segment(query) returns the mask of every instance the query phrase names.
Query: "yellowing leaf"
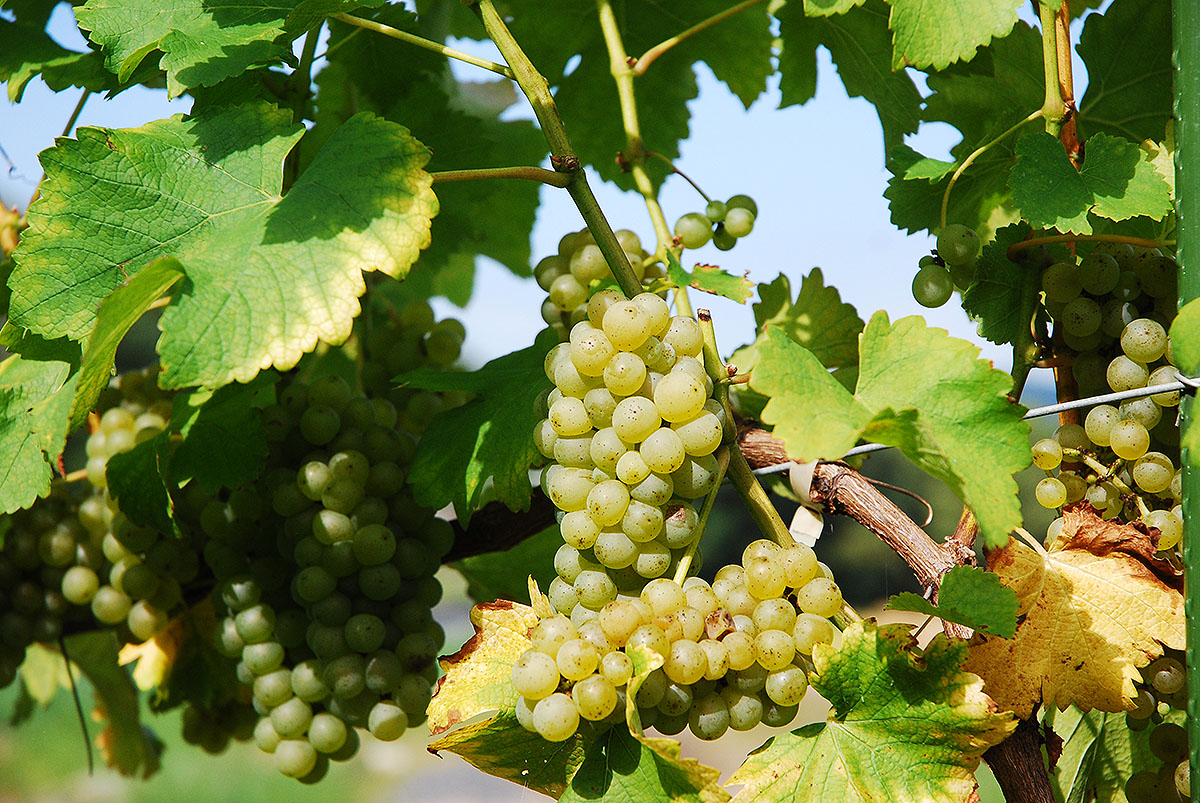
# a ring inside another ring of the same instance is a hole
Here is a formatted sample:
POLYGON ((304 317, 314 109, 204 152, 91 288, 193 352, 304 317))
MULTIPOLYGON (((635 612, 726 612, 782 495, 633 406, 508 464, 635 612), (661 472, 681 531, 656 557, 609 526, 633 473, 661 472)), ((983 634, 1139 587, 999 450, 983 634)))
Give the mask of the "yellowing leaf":
POLYGON ((1121 711, 1130 708, 1139 667, 1162 654, 1163 644, 1180 650, 1184 645, 1184 616, 1180 577, 1166 561, 1155 559, 1153 537, 1141 526, 1102 521, 1085 503, 1065 509, 1062 534, 1042 553, 1016 540, 989 555, 989 568, 1017 592, 1024 617, 1013 640, 992 638, 973 644, 965 668, 984 677, 986 691, 1003 708, 1028 718, 1038 701, 1062 709, 1071 704, 1085 710, 1121 711))
POLYGON ((169 673, 178 654, 184 636, 183 631, 182 619, 177 618, 166 628, 147 641, 137 644, 127 644, 122 647, 118 655, 118 662, 121 666, 136 662, 132 675, 137 687, 145 692, 160 686, 169 673))

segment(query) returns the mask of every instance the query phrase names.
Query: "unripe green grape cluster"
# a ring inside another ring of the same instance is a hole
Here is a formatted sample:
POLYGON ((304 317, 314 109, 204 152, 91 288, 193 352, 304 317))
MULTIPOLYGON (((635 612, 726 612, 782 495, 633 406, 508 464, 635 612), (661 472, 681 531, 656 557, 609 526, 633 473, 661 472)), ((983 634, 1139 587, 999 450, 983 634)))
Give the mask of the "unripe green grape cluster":
POLYGON ((249 741, 253 736, 258 717, 252 708, 239 700, 230 700, 221 704, 206 706, 191 701, 183 708, 181 734, 186 742, 201 747, 205 752, 215 755, 224 752, 232 741, 249 741))
POLYGON ((574 735, 582 720, 621 722, 625 715, 628 686, 635 670, 631 652, 647 648, 663 657, 663 666, 650 672, 633 694, 642 724, 670 736, 688 728, 699 738, 712 741, 730 730, 747 731, 761 722, 778 728, 791 723, 806 692, 813 650, 817 644, 834 644, 840 635, 829 619, 843 607, 841 591, 810 548, 797 544, 785 548, 765 539, 748 545, 739 564, 722 567, 711 584, 691 576, 681 585, 666 577, 652 580, 636 595, 620 595, 580 622, 561 614, 541 620, 531 633, 532 644, 512 668, 512 684, 520 697, 515 711, 522 726, 549 741, 562 741, 574 735))
POLYGON ((325 775, 329 761, 351 758, 359 744, 353 728, 364 728, 380 740, 391 740, 422 721, 438 671, 434 660, 445 636, 430 612, 442 595, 435 573, 454 540, 450 525, 416 503, 403 481, 416 444, 411 434, 397 428, 398 413, 390 401, 357 395, 341 378, 326 376, 307 384, 293 381, 280 389, 279 404, 262 412, 271 446, 268 472, 251 486, 189 499, 208 541, 203 554, 218 583, 212 597, 222 616, 214 637, 219 650, 237 663, 237 678, 253 692, 253 707, 261 718, 254 730, 254 742, 272 755, 281 773, 310 783, 325 775))
POLYGON ((940 307, 950 299, 955 288, 965 290, 974 279, 975 263, 980 247, 979 238, 973 230, 961 224, 951 224, 944 227, 938 235, 936 243, 936 253, 922 257, 918 263, 918 271, 912 283, 912 290, 915 300, 923 306, 930 308, 940 307))
POLYGON ((747 195, 739 194, 731 197, 726 201, 710 201, 703 212, 686 213, 677 220, 674 227, 674 235, 685 249, 699 249, 711 241, 720 251, 732 250, 737 240, 750 234, 753 229, 758 209, 756 202, 747 195))
POLYGON ((1157 770, 1145 770, 1130 776, 1125 787, 1127 799, 1133 803, 1141 801, 1187 800, 1190 792, 1190 776, 1188 770, 1188 739, 1186 729, 1175 722, 1163 721, 1171 710, 1185 711, 1187 700, 1186 674, 1182 652, 1167 650, 1165 654, 1140 669, 1141 679, 1135 686, 1134 707, 1126 712, 1126 724, 1133 731, 1148 731, 1148 745, 1153 756, 1160 763, 1157 770))
MULTIPOLYGON (((612 271, 589 230, 585 228, 579 231, 566 234, 560 240, 557 253, 542 259, 534 268, 534 278, 549 297, 543 302, 541 313, 544 321, 558 332, 561 341, 565 341, 572 326, 585 318, 588 302, 595 286, 615 282, 612 271)), ((637 234, 625 228, 614 233, 639 281, 647 282, 666 275, 661 263, 652 261, 651 254, 644 249, 637 234)))
POLYGON ((618 591, 637 594, 646 582, 669 573, 699 535, 696 499, 707 495, 717 482, 718 466, 714 453, 724 438, 725 411, 712 396, 713 384, 702 364, 703 337, 698 322, 687 316, 671 317, 665 300, 647 292, 629 300, 612 288, 593 295, 587 306, 587 318, 573 326, 569 342, 554 347, 545 358, 545 370, 556 386, 547 397, 547 415, 535 428, 533 438, 540 453, 553 463, 543 471, 542 488, 558 509, 564 544, 555 560, 559 575, 548 590, 554 606, 580 623, 616 597, 618 591))
POLYGON ((421 368, 446 369, 458 363, 465 337, 465 328, 459 320, 452 318, 437 320, 435 312, 425 299, 414 299, 397 310, 388 309, 384 314, 372 316, 369 321, 371 327, 363 339, 364 358, 362 368, 363 387, 370 397, 387 399, 396 407, 398 426, 418 438, 436 414, 465 402, 461 394, 454 392, 439 393, 396 384, 393 380, 399 375, 421 368))

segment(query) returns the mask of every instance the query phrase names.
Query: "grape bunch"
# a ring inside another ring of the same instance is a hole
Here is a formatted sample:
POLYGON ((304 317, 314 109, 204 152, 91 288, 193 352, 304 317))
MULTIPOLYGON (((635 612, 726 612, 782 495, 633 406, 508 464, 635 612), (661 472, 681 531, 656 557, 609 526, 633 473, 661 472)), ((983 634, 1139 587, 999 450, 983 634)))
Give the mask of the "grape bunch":
POLYGON ((1140 803, 1154 801, 1187 800, 1190 794, 1190 775, 1188 761, 1188 736, 1184 726, 1163 719, 1173 710, 1186 711, 1186 670, 1181 660, 1183 653, 1169 652, 1141 669, 1142 681, 1138 686, 1134 708, 1126 713, 1127 726, 1134 731, 1149 730, 1148 744, 1152 753, 1162 764, 1158 772, 1145 771, 1133 774, 1126 783, 1125 794, 1130 803, 1140 803))
POLYGON ((415 503, 403 480, 416 440, 397 426, 398 414, 391 402, 355 394, 343 379, 325 375, 309 384, 293 381, 280 391, 279 404, 262 413, 272 445, 268 471, 251 486, 223 491, 206 501, 200 493, 190 503, 208 540, 203 555, 218 583, 212 598, 221 615, 215 638, 219 651, 237 661, 237 678, 252 690, 254 710, 261 716, 253 731, 256 745, 273 756, 282 774, 313 783, 326 773, 329 761, 350 758, 358 747, 354 727, 365 728, 378 739, 391 741, 422 720, 438 670, 434 661, 445 635, 430 613, 442 594, 435 573, 454 540, 450 525, 415 503))
POLYGON ((755 201, 747 195, 739 194, 731 197, 726 201, 709 201, 703 213, 688 213, 680 217, 675 224, 674 235, 685 249, 699 249, 711 241, 719 250, 727 251, 733 248, 737 240, 750 234, 753 229, 758 209, 755 201))
POLYGON ((952 224, 944 227, 937 237, 935 253, 921 258, 918 263, 918 271, 912 283, 912 292, 916 301, 923 306, 930 308, 940 307, 950 299, 956 287, 961 290, 965 290, 974 279, 975 261, 980 249, 979 237, 972 229, 960 224, 952 224))
POLYGON ((628 300, 611 288, 593 295, 587 305, 587 318, 572 327, 569 343, 559 344, 545 357, 546 374, 556 383, 548 398, 547 416, 535 427, 534 442, 541 454, 553 462, 542 475, 542 488, 560 511, 560 527, 565 543, 555 560, 560 572, 548 591, 553 605, 580 624, 623 591, 637 593, 647 581, 665 575, 699 536, 697 511, 691 501, 707 494, 717 482, 718 465, 713 453, 722 442, 725 411, 712 396, 713 384, 700 360, 704 341, 698 323, 688 316, 671 317, 665 300, 646 292, 628 300))
MULTIPOLYGON (((542 319, 558 332, 561 340, 565 341, 570 328, 586 317, 587 304, 594 285, 615 281, 612 272, 589 229, 568 233, 561 238, 556 255, 545 257, 534 268, 534 279, 549 296, 542 306, 542 319)), ((652 261, 651 256, 643 247, 637 233, 623 229, 614 233, 639 281, 651 280, 665 275, 660 264, 652 261)))
POLYGON ((464 401, 455 393, 439 393, 395 385, 393 379, 398 375, 421 368, 449 369, 458 362, 465 337, 465 328, 461 322, 452 318, 437 320, 433 309, 425 299, 416 299, 376 321, 364 341, 362 376, 365 391, 370 397, 387 399, 397 408, 400 427, 418 438, 435 415, 464 401))
POLYGON ((672 736, 688 727, 699 739, 714 740, 729 730, 746 731, 762 722, 778 728, 791 723, 808 688, 807 674, 816 643, 834 643, 838 632, 829 620, 842 606, 841 591, 808 547, 796 544, 786 548, 762 539, 745 548, 741 564, 722 567, 711 585, 698 577, 688 577, 682 585, 668 578, 651 579, 637 595, 619 595, 580 624, 561 614, 540 620, 531 633, 532 645, 514 664, 511 681, 520 698, 515 709, 520 725, 550 741, 563 741, 576 732, 581 720, 621 722, 625 715, 627 690, 635 668, 630 653, 634 648, 649 649, 663 657, 663 666, 650 672, 633 693, 642 725, 672 736))
MULTIPOLYGON (((1073 467, 1041 480, 1034 491, 1040 504, 1051 509, 1084 499, 1106 519, 1140 520, 1159 531, 1158 549, 1165 551, 1175 548, 1182 538, 1181 471, 1175 466, 1178 459, 1178 436, 1174 424, 1179 392, 1168 392, 1125 401, 1116 406, 1104 404, 1091 407, 1082 424, 1065 424, 1052 436, 1033 445, 1034 465, 1050 472, 1066 463, 1073 467)), ((1169 343, 1165 327, 1156 320, 1140 317, 1124 325, 1118 344, 1121 351, 1104 365, 1105 390, 1122 391, 1173 381, 1175 368, 1169 363, 1169 343)), ((1096 350, 1076 357, 1076 369, 1088 370, 1086 364, 1108 359, 1096 350)))

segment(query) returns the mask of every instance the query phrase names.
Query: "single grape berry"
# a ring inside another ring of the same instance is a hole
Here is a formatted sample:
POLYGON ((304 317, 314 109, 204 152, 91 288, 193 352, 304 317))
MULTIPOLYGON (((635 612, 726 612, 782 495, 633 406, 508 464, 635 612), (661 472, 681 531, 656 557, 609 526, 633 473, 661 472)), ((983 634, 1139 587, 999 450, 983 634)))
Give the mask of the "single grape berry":
POLYGON ((944 228, 938 236, 936 245, 939 256, 949 265, 963 265, 974 259, 979 251, 980 244, 976 232, 961 224, 950 224, 944 228))
POLYGON ((930 308, 935 308, 944 305, 953 294, 954 284, 949 271, 939 265, 927 265, 919 270, 913 280, 912 289, 913 295, 916 301, 923 306, 930 308))

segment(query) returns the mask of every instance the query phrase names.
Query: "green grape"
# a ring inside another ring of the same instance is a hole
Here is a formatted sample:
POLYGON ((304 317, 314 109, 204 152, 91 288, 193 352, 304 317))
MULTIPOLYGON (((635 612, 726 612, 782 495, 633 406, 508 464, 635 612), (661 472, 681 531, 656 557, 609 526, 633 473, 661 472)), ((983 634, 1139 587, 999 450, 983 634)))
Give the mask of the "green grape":
POLYGON ((824 577, 817 577, 808 583, 797 592, 797 603, 803 612, 825 617, 831 617, 841 609, 843 599, 841 592, 836 583, 824 577))
POLYGON ((1173 773, 1173 780, 1179 795, 1185 798, 1190 797, 1190 765, 1188 759, 1185 758, 1178 763, 1173 773))
POLYGON ((711 223, 717 223, 724 220, 728 210, 727 205, 720 201, 709 201, 705 209, 705 215, 711 223))
POLYGON ((1117 456, 1126 460, 1135 460, 1146 454, 1149 446, 1149 434, 1145 427, 1136 421, 1124 420, 1115 424, 1110 433, 1110 446, 1117 456))
MULTIPOLYGON (((615 684, 605 676, 593 675, 579 681, 572 690, 572 697, 581 717, 593 721, 601 720, 613 713, 617 709, 618 695, 615 684)), ((610 655, 624 655, 624 653, 610 653, 610 655)))
POLYGON ((1078 269, 1073 262, 1058 262, 1046 269, 1042 276, 1042 288, 1048 300, 1064 304, 1073 300, 1078 297, 1082 288, 1078 269))
POLYGON ((753 228, 755 220, 755 214, 748 209, 736 207, 728 210, 722 224, 726 233, 736 239, 749 235, 753 228))
POLYGON ((688 722, 690 730, 697 738, 710 741, 720 738, 729 728, 732 720, 729 708, 721 694, 711 693, 695 699, 688 713, 688 722))
POLYGON ((945 304, 953 294, 954 284, 949 271, 942 267, 935 265, 920 268, 914 279, 912 285, 912 292, 915 300, 923 306, 930 308, 936 308, 945 304))
POLYGON ((939 256, 949 265, 961 265, 972 261, 978 253, 980 245, 978 237, 974 231, 961 224, 951 224, 944 227, 937 237, 936 245, 939 256))
POLYGON ((743 194, 737 194, 730 197, 726 202, 727 209, 731 210, 737 208, 745 209, 757 217, 758 209, 756 202, 750 196, 743 194))
POLYGON ((1167 334, 1161 323, 1147 318, 1141 318, 1128 323, 1121 335, 1121 347, 1127 357, 1134 362, 1144 364, 1154 362, 1165 353, 1167 346, 1167 334))
POLYGON ((313 771, 317 764, 317 752, 307 740, 299 739, 286 739, 279 742, 274 752, 276 768, 284 775, 294 778, 301 778, 313 771))
POLYGON ((1089 411, 1085 419, 1084 426, 1087 438, 1097 446, 1106 447, 1110 445, 1110 441, 1112 429, 1122 419, 1118 410, 1109 405, 1098 405, 1089 411))
POLYGON ((1066 303, 1059 318, 1067 334, 1077 337, 1087 337, 1098 333, 1102 319, 1100 307, 1094 300, 1086 297, 1078 297, 1066 303))
POLYGON ((1149 377, 1149 373, 1145 364, 1132 360, 1124 355, 1119 355, 1110 362, 1106 374, 1108 383, 1112 390, 1118 392, 1129 390, 1146 386, 1149 377))
POLYGON ((698 213, 687 213, 676 221, 673 234, 678 238, 685 249, 697 249, 708 243, 712 236, 712 224, 706 216, 698 213))
POLYGON ((409 720, 407 715, 401 707, 390 701, 381 700, 372 707, 368 716, 367 726, 372 735, 381 741, 392 741, 400 737, 408 727, 409 720))
POLYGON ((1058 467, 1062 461, 1062 449, 1058 442, 1050 438, 1044 438, 1035 443, 1032 448, 1032 457, 1034 465, 1039 469, 1052 470, 1058 467))
POLYGON ((1138 317, 1138 308, 1130 302, 1123 302, 1117 299, 1111 299, 1102 306, 1102 319, 1101 330, 1106 336, 1119 338, 1127 325, 1138 317))
POLYGON ((726 230, 724 224, 718 224, 713 234, 713 244, 718 250, 725 251, 731 250, 736 243, 736 238, 726 230))
POLYGON ((1154 661, 1147 668, 1147 674, 1150 678, 1150 683, 1154 690, 1160 694, 1167 695, 1174 694, 1183 688, 1186 678, 1185 670, 1182 663, 1176 659, 1165 656, 1154 661))
POLYGON ((1053 509, 1061 507, 1065 504, 1067 497, 1067 491, 1065 485, 1055 477, 1047 477, 1039 482, 1035 489, 1035 495, 1039 504, 1044 507, 1053 509))
POLYGON ((1115 288, 1120 277, 1120 267, 1115 258, 1097 249, 1090 254, 1082 258, 1079 265, 1078 273, 1083 290, 1095 296, 1102 296, 1108 294, 1115 288))
POLYGON ((580 714, 571 698, 565 694, 556 693, 539 700, 533 711, 533 725, 538 734, 548 741, 557 742, 566 740, 578 730, 580 714))
POLYGON ((1163 722, 1155 727, 1150 733, 1148 742, 1151 752, 1162 761, 1173 765, 1187 753, 1188 742, 1186 730, 1180 725, 1170 722, 1163 722))

